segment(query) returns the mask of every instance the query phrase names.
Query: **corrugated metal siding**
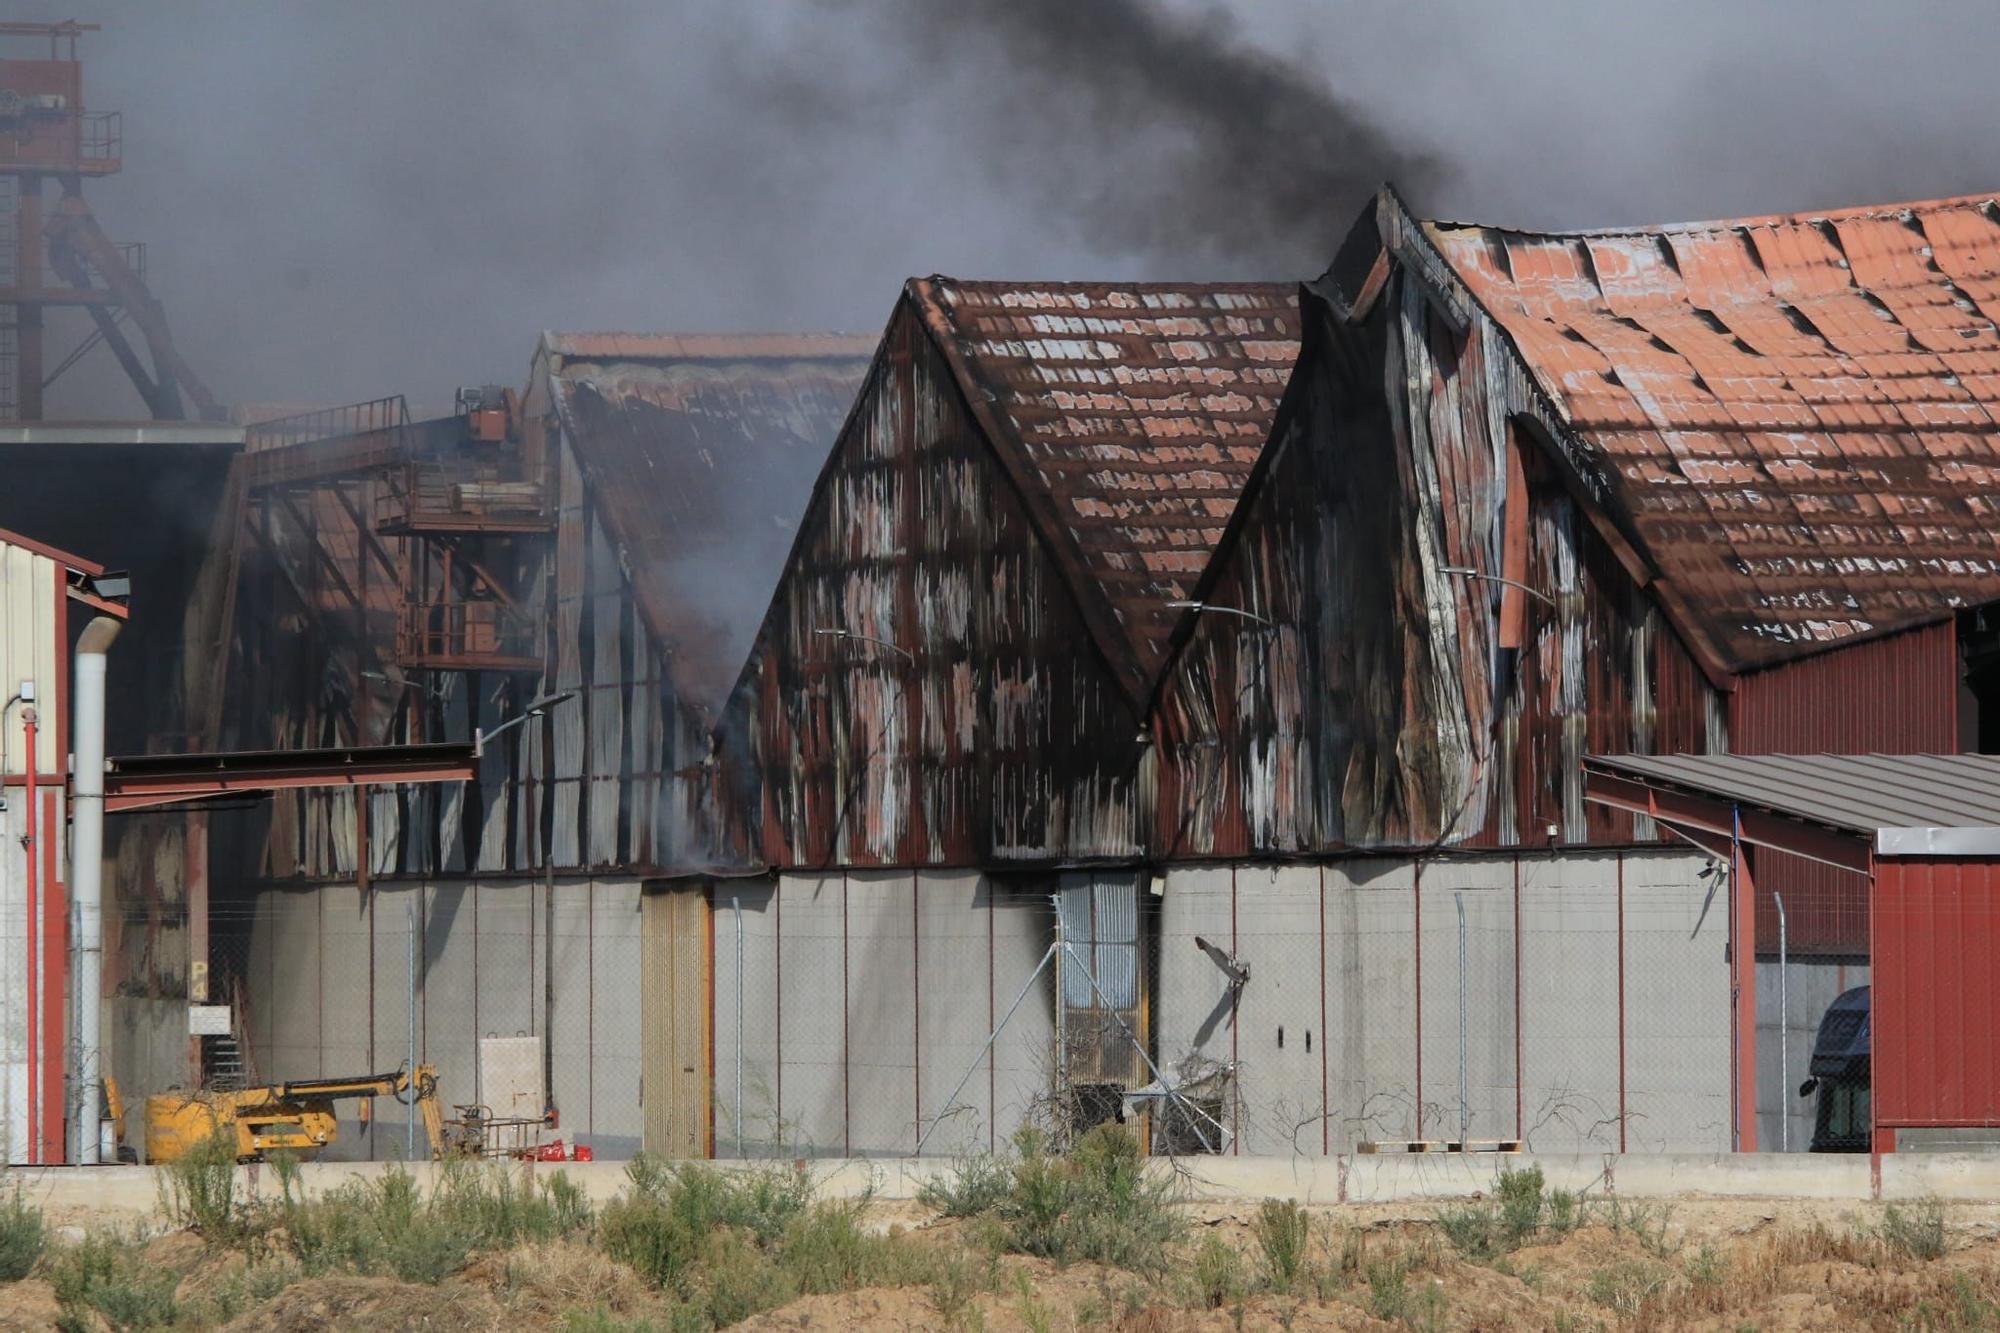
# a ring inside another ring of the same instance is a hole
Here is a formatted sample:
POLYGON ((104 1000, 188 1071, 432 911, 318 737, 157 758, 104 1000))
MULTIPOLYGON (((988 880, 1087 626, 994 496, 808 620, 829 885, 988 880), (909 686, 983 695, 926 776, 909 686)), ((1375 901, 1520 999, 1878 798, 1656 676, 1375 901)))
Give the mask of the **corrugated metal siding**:
MULTIPOLYGON (((539 871, 544 864, 544 821, 552 818, 555 869, 676 868, 710 865, 706 709, 682 705, 649 635, 605 514, 588 493, 578 461, 559 436, 553 559, 531 553, 506 575, 523 607, 552 605, 551 674, 512 683, 491 672, 413 673, 412 688, 400 691, 378 677, 393 653, 390 637, 398 588, 354 523, 371 512, 368 484, 357 477, 327 481, 284 498, 257 493, 246 515, 246 550, 229 641, 232 661, 222 745, 240 748, 281 748, 462 738, 500 726, 534 695, 576 689, 579 697, 506 734, 483 756, 477 788, 419 786, 378 790, 370 796, 370 863, 375 876, 539 871), (551 738, 554 781, 541 780, 551 738)), ((342 879, 355 872, 354 796, 344 791, 307 789, 272 794, 261 869, 271 879, 342 879)), ((404 538, 381 536, 392 560, 410 558, 404 538)))
POLYGON ((723 726, 723 809, 737 824, 738 849, 781 866, 956 865, 1134 855, 1142 844, 1150 790, 1135 717, 1092 642, 1074 597, 990 447, 965 410, 951 370, 906 302, 889 329, 885 348, 827 471, 723 726))
POLYGON ((1623 841, 1636 836, 1627 817, 1582 803, 1581 756, 1669 746, 1706 751, 1711 688, 1532 439, 1514 425, 1524 399, 1490 324, 1475 316, 1465 336, 1453 333, 1417 282, 1397 274, 1365 325, 1350 325, 1309 301, 1307 344, 1275 437, 1199 595, 1212 604, 1252 612, 1263 622, 1219 612, 1199 615, 1156 701, 1168 752, 1157 847, 1163 857, 1298 854, 1448 841, 1465 845, 1546 845, 1552 825, 1560 841, 1623 841), (1447 566, 1499 573, 1510 432, 1523 453, 1530 510, 1527 583, 1555 604, 1530 599, 1524 647, 1498 649, 1499 584, 1443 572, 1447 566))
POLYGON ((1992 963, 2000 953, 2000 864, 1990 861, 1908 859, 1877 862, 1871 981, 1871 1046, 1875 1119, 1880 1126, 1971 1126, 2000 1124, 2000 1032, 1991 1017, 2000 1007, 2000 971, 1992 963))
MULTIPOLYGON (((1956 625, 1948 621, 1858 644, 1743 677, 1728 700, 1731 750, 1739 754, 1956 753, 1958 659, 1956 625)), ((1781 853, 1762 852, 1757 862, 1759 952, 1774 954, 1778 944, 1775 893, 1785 895, 1788 949, 1802 953, 1865 954, 1867 947, 1867 896, 1863 878, 1781 853)))
POLYGON ((1844 648, 1741 677, 1729 700, 1731 745, 1735 753, 1955 753, 1958 749, 1956 715, 1958 664, 1955 622, 1948 620, 1844 648))
MULTIPOLYGON (((37 740, 37 772, 50 775, 62 773, 59 739, 67 718, 67 644, 61 643, 58 622, 63 577, 53 560, 37 552, 0 541, 0 699, 13 696, 22 681, 34 680, 39 692, 36 707, 41 719, 37 740)), ((6 774, 18 777, 26 771, 19 707, 7 715, 6 774)))

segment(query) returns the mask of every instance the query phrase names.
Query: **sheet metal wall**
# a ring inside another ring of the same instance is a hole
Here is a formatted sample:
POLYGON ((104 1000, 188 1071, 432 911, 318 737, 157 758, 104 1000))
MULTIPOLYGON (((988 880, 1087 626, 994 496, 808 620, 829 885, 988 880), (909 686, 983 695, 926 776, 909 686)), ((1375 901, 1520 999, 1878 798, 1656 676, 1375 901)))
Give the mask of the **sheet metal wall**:
POLYGON ((852 871, 716 882, 713 894, 715 1141, 719 1155, 907 1155, 935 1121, 926 1154, 955 1155, 1002 1150, 1052 1082, 1054 982, 1046 970, 987 1055, 981 1048, 1039 964, 1053 936, 1052 879, 985 876, 974 871, 852 871))
POLYGON ((1428 859, 1366 855, 1326 863, 1185 867, 1167 870, 1159 936, 1158 1059, 1184 1078, 1218 1063, 1237 1067, 1237 1089, 1225 1111, 1238 1154, 1343 1154, 1361 1139, 1459 1138, 1459 902, 1466 910, 1465 990, 1468 1132, 1472 1138, 1523 1138, 1540 1151, 1719 1151, 1728 1147, 1729 988, 1722 919, 1704 912, 1703 856, 1666 848, 1608 853, 1513 853, 1428 859), (1228 977, 1192 942, 1200 936, 1250 967, 1250 977, 1232 1006, 1228 977))
MULTIPOLYGON (((393 1069, 406 1060, 412 983, 408 963, 412 906, 417 933, 417 1060, 436 1065, 446 1106, 480 1101, 479 1039, 489 1036, 540 1035, 547 945, 545 887, 534 882, 449 880, 385 883, 367 896, 343 882, 263 891, 223 924, 230 932, 219 946, 246 960, 249 1053, 258 1076, 275 1079, 347 1076, 393 1069)), ((565 1140, 590 1143, 603 1158, 628 1156, 641 1146, 641 979, 640 884, 631 879, 560 879, 556 882, 553 1085, 565 1140)), ((346 1115, 330 1157, 343 1160, 395 1158, 403 1153, 406 1109, 378 1098, 368 1128, 346 1115)))
POLYGON ((805 528, 724 719, 722 812, 734 822, 738 852, 782 867, 976 865, 1133 855, 1142 846, 1151 809, 1152 762, 1136 738, 1140 724, 1091 642, 1074 599, 1026 516, 1018 495, 964 409, 954 377, 905 300, 885 337, 885 349, 817 487, 805 528))
POLYGON ((1991 1019, 2000 1006, 2000 890, 2000 864, 1990 860, 1892 859, 1877 861, 1871 959, 1871 1044, 1874 1114, 1878 1127, 1989 1126, 2000 1124, 2000 1031, 1991 1019))
POLYGON ((1307 345, 1278 431, 1201 596, 1213 604, 1252 611, 1269 624, 1220 613, 1200 616, 1157 704, 1172 762, 1163 784, 1162 856, 1326 852, 1442 841, 1501 846, 1573 842, 1627 841, 1648 834, 1623 815, 1583 803, 1578 762, 1585 753, 1720 748, 1724 737, 1713 691, 1517 418, 1528 395, 1491 325, 1476 316, 1462 337, 1446 326, 1417 282, 1396 275, 1365 326, 1346 325, 1321 301, 1306 302, 1307 345), (1527 582, 1555 604, 1529 598, 1526 645, 1517 651, 1497 648, 1500 585, 1445 573, 1446 566, 1500 572, 1509 434, 1521 441, 1530 511, 1527 582))
POLYGON ((66 1052, 70 1049, 65 978, 67 970, 67 806, 63 781, 69 706, 66 570, 42 553, 0 541, 0 700, 13 695, 22 680, 37 684, 38 741, 31 757, 26 748, 21 704, 0 716, 0 782, 7 790, 6 810, 0 813, 0 981, 0 1124, 4 1124, 6 1162, 63 1161, 66 1052), (38 1013, 35 1073, 41 1142, 30 1151, 29 1030, 38 1013), (28 942, 37 939, 38 1009, 28 1006, 28 942), (38 882, 36 930, 29 929, 26 881, 31 855, 38 882), (19 788, 32 761, 40 785, 32 812, 19 788))
MULTIPOLYGON (((1871 753, 1955 753, 1960 748, 1956 715, 1959 668, 1956 624, 1950 620, 1846 647, 1741 678, 1729 699, 1731 749, 1746 754, 1871 753)), ((1787 907, 1788 948, 1802 954, 1865 955, 1867 947, 1867 887, 1866 878, 1781 853, 1759 851, 1755 867, 1758 889, 1757 947, 1761 954, 1776 956, 1777 924, 1773 893, 1783 894, 1787 907)))

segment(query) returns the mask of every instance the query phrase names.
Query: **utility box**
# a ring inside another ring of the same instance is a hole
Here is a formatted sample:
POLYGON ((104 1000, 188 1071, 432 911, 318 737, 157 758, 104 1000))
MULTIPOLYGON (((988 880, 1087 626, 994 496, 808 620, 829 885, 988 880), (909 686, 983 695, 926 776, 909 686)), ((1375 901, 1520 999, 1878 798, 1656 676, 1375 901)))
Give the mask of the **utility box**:
POLYGON ((537 1036, 486 1037, 480 1041, 480 1091, 482 1108, 495 1120, 539 1120, 544 1114, 547 1104, 543 1080, 544 1060, 542 1039, 537 1036))

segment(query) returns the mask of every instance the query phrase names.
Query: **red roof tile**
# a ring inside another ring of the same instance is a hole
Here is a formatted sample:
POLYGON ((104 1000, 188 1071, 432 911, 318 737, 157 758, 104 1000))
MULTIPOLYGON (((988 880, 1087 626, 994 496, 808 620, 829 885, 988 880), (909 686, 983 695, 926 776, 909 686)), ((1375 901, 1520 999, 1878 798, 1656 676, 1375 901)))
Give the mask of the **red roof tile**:
POLYGON ((1532 373, 1576 434, 1607 458, 1627 521, 1696 623, 1687 627, 1719 661, 1739 670, 1770 664, 1835 639, 1934 619, 1954 608, 2000 598, 2000 297, 2000 209, 1991 198, 1957 200, 1605 233, 1539 234, 1441 222, 1424 229, 1459 278, 1512 338, 1532 373))
POLYGON ((1187 597, 1226 525, 1240 490, 1263 447, 1298 352, 1297 284, 1011 283, 933 278, 912 281, 909 293, 960 377, 966 396, 1056 543, 1088 606, 1096 588, 1108 606, 1142 689, 1160 669, 1173 629, 1184 613, 1165 604, 1187 597))

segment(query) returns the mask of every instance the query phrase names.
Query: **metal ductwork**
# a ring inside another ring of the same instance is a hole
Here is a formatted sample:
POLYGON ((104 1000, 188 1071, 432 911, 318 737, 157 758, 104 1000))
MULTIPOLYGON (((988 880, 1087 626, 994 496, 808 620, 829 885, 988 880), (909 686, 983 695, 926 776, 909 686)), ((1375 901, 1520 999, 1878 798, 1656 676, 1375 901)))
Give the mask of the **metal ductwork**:
POLYGON ((76 1087, 78 1110, 74 1119, 72 1161, 86 1165, 99 1163, 99 1109, 101 1093, 102 891, 106 759, 105 740, 107 652, 122 628, 121 620, 98 615, 84 628, 76 648, 72 725, 73 746, 71 864, 75 966, 73 976, 77 1044, 76 1087))

